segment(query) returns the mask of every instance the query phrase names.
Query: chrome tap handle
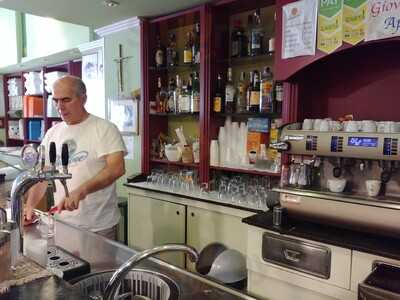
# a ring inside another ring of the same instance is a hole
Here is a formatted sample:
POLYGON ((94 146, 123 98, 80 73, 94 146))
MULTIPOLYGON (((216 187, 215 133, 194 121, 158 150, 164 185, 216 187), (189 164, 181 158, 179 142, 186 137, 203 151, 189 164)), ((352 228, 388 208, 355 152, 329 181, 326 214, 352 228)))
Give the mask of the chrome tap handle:
POLYGON ((0 225, 3 225, 7 223, 7 214, 5 209, 0 207, 0 225))
POLYGON ((43 172, 45 167, 45 157, 46 159, 45 152, 45 147, 44 145, 40 145, 39 148, 39 155, 40 167, 40 171, 43 172))
POLYGON ((53 142, 50 143, 49 154, 49 160, 52 167, 52 170, 55 171, 56 155, 56 144, 53 142))
POLYGON ((69 153, 68 144, 64 143, 63 142, 62 146, 61 161, 62 159, 63 172, 64 174, 68 174, 68 169, 69 157, 69 153))

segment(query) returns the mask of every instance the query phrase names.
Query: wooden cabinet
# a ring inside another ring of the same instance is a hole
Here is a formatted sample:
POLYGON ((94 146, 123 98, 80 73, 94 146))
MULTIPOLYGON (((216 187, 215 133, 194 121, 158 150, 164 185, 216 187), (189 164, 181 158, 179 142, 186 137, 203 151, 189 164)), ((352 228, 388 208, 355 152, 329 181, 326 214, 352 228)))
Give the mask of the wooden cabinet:
MULTIPOLYGON (((143 250, 168 243, 185 243, 185 226, 186 210, 185 206, 148 197, 130 194, 128 202, 128 245, 134 249, 143 250)), ((158 257, 177 266, 184 267, 184 254, 180 253, 170 253, 161 255, 158 257)))
MULTIPOLYGON (((153 193, 145 196, 146 192, 139 190, 136 192, 129 192, 128 209, 128 232, 129 246, 135 249, 141 250, 168 243, 185 243, 192 246, 200 252, 207 245, 214 242, 219 242, 230 248, 240 251, 244 255, 246 255, 246 248, 247 232, 246 225, 240 221, 242 218, 251 214, 243 212, 241 215, 232 213, 235 209, 226 209, 227 213, 221 206, 210 204, 201 203, 202 207, 196 207, 196 201, 182 198, 170 197, 160 193, 153 193), (175 203, 168 201, 172 199, 175 203)), ((184 267, 184 256, 175 254, 167 257, 167 261, 180 267, 184 267)), ((192 264, 187 264, 187 266, 192 266, 192 264)))
POLYGON ((200 183, 208 184, 213 171, 217 171, 246 173, 265 176, 275 176, 279 177, 279 173, 270 173, 261 171, 248 171, 244 168, 226 167, 210 167, 209 157, 210 140, 217 138, 219 127, 223 125, 228 116, 235 122, 247 122, 248 118, 260 117, 269 119, 280 118, 280 114, 270 112, 266 113, 213 113, 213 98, 216 92, 216 83, 219 72, 226 82, 228 67, 232 67, 234 85, 238 86, 239 76, 242 71, 247 73, 256 69, 261 72, 264 66, 274 67, 274 51, 268 51, 268 43, 275 35, 276 30, 274 17, 275 11, 274 1, 264 1, 219 1, 195 7, 169 15, 142 20, 141 32, 142 86, 142 109, 143 113, 142 124, 143 133, 142 138, 142 173, 149 174, 152 169, 161 167, 173 169, 189 168, 198 170, 200 183), (157 92, 157 83, 159 76, 165 86, 169 79, 177 74, 184 76, 195 70, 199 71, 200 87, 200 112, 194 114, 188 113, 182 114, 158 113, 153 111, 157 92), (160 134, 174 133, 174 129, 182 125, 186 128, 192 128, 188 134, 199 137, 200 151, 200 162, 196 164, 186 164, 179 162, 170 162, 165 159, 157 159, 152 151, 154 142, 160 134), (231 60, 230 41, 235 21, 241 20, 248 35, 247 22, 249 15, 254 13, 257 8, 261 8, 261 15, 264 25, 265 36, 264 41, 265 46, 263 51, 256 56, 249 56, 231 60), (177 38, 177 48, 180 52, 178 65, 173 67, 155 67, 155 54, 158 46, 157 36, 160 36, 162 44, 166 47, 169 33, 175 33, 177 38), (195 23, 200 25, 200 59, 199 64, 191 65, 182 65, 183 48, 185 47, 185 35, 195 23))
POLYGON ((41 128, 38 130, 44 133, 55 123, 62 120, 57 116, 48 115, 48 100, 51 95, 45 88, 45 74, 57 71, 81 77, 81 61, 68 61, 59 64, 39 67, 31 70, 27 70, 19 73, 8 74, 4 75, 5 120, 6 146, 20 146, 27 143, 40 143, 37 133, 33 139, 30 133, 30 127, 41 128), (25 84, 26 80, 24 75, 30 72, 35 72, 41 76, 42 83, 42 90, 36 90, 33 94, 25 95, 26 91, 25 84), (14 78, 20 80, 22 87, 16 98, 10 97, 8 89, 8 80, 14 78), (21 104, 16 112, 14 103, 17 99, 21 104), (32 97, 29 101, 25 96, 32 97), (14 135, 10 135, 10 128, 14 135))

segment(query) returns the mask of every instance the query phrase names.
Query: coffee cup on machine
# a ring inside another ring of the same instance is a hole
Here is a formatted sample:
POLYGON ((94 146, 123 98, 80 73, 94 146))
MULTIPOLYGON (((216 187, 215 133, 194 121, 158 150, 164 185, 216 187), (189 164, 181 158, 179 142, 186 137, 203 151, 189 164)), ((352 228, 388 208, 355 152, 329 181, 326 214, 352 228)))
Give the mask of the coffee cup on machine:
POLYGON ((381 181, 379 180, 365 180, 366 188, 368 196, 372 197, 376 197, 379 193, 381 186, 381 181))
POLYGON ((312 130, 314 125, 314 120, 312 119, 304 119, 302 127, 303 130, 312 130))

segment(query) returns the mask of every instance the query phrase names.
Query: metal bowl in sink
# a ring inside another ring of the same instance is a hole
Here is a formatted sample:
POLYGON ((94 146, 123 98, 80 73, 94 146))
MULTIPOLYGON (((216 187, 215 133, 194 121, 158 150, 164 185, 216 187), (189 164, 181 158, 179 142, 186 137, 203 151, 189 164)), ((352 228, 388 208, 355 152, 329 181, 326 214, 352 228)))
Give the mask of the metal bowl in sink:
MULTIPOLYGON (((172 300, 179 299, 179 289, 176 283, 165 275, 147 270, 133 269, 127 275, 121 284, 121 287, 118 294, 120 300, 137 300, 141 299, 162 300, 172 300)), ((90 274, 79 278, 73 282, 73 287, 79 289, 84 295, 94 299, 101 299, 101 295, 103 295, 108 282, 115 271, 113 270, 90 274)))

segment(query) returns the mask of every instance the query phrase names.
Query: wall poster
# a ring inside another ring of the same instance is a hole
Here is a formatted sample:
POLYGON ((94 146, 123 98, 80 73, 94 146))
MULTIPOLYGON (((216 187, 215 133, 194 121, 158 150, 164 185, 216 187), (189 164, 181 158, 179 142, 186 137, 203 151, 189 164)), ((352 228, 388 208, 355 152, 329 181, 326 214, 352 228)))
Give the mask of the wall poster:
POLYGON ((400 1, 398 0, 380 1, 382 0, 368 0, 368 11, 366 25, 366 33, 365 40, 368 41, 388 38, 398 36, 400 36, 400 1))
POLYGON ((326 53, 331 53, 342 45, 342 30, 343 4, 343 0, 319 0, 318 25, 317 48, 322 51, 326 53))
POLYGON ((318 4, 317 0, 301 0, 283 6, 282 9, 283 18, 282 35, 282 59, 305 55, 315 55, 317 9, 318 4))
POLYGON ((348 43, 354 45, 360 42, 365 38, 366 18, 368 6, 368 0, 344 0, 343 17, 343 41, 348 43))

